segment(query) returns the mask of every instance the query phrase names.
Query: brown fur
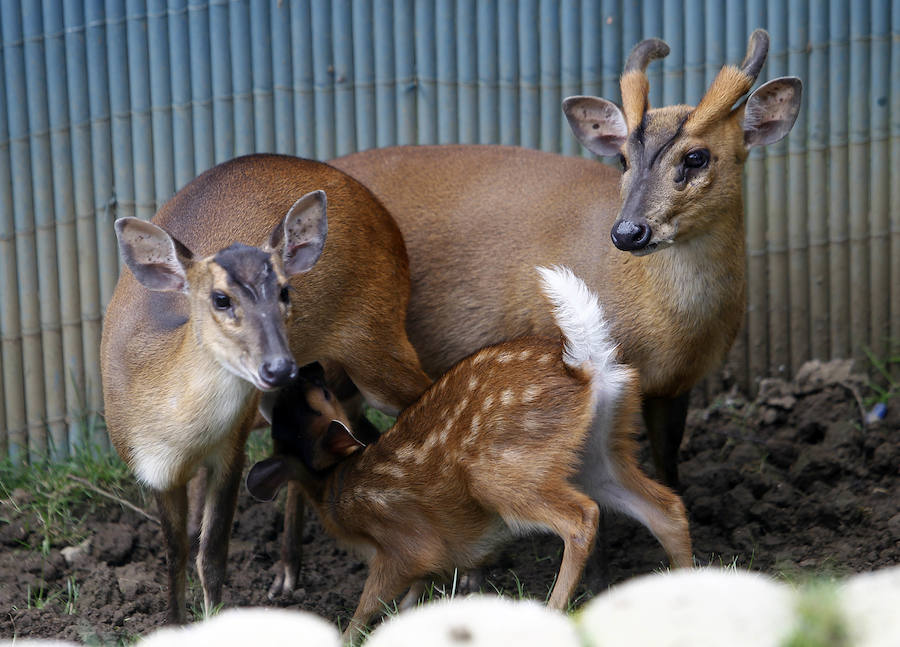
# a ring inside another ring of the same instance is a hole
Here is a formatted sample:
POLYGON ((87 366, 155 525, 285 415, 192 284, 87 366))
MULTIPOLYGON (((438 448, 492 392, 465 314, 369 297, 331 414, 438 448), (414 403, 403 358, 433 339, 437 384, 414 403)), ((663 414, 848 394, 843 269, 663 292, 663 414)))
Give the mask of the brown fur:
MULTIPOLYGON (((369 576, 347 633, 362 626, 382 605, 412 586, 412 595, 422 589, 415 584, 431 575, 444 575, 479 564, 493 545, 512 530, 547 529, 561 536, 565 546, 560 572, 548 604, 563 609, 579 579, 597 530, 598 506, 574 482, 594 414, 589 369, 570 369, 562 362, 560 342, 539 338, 527 338, 484 349, 456 365, 421 396, 375 444, 353 454, 323 473, 315 474, 289 459, 283 475, 300 483, 329 533, 369 556, 369 576)), ((638 500, 629 511, 644 521, 661 542, 674 566, 689 566, 692 560, 685 509, 676 494, 644 477, 636 462, 633 436, 640 399, 634 372, 619 401, 606 452, 614 466, 609 480, 638 500)), ((324 410, 321 420, 346 419, 335 405, 324 410)), ((326 428, 320 423, 296 432, 320 436, 326 428)), ((252 493, 256 488, 256 466, 247 479, 252 493)))
POLYGON ((198 560, 207 606, 218 604, 245 437, 256 416, 257 394, 249 383, 233 393, 234 415, 222 422, 221 440, 203 442, 183 432, 186 424, 196 425, 217 415, 223 370, 209 354, 217 336, 198 309, 209 308, 207 301, 212 280, 222 281, 223 272, 209 258, 234 241, 260 246, 298 198, 312 190, 325 190, 328 203, 328 231, 324 251, 313 269, 292 279, 291 312, 287 330, 291 351, 300 365, 316 360, 331 360, 342 367, 368 396, 394 412, 409 404, 430 384, 404 331, 409 279, 405 247, 396 226, 381 204, 359 183, 326 164, 284 156, 252 155, 219 165, 195 179, 163 206, 153 220, 193 252, 198 260, 188 270, 193 295, 147 291, 128 270, 123 271, 106 314, 100 351, 107 424, 112 441, 124 460, 132 464, 137 450, 164 449, 179 461, 170 487, 159 494, 170 559, 170 621, 185 621, 183 568, 186 560, 185 486, 201 467, 210 467, 208 499, 198 560))

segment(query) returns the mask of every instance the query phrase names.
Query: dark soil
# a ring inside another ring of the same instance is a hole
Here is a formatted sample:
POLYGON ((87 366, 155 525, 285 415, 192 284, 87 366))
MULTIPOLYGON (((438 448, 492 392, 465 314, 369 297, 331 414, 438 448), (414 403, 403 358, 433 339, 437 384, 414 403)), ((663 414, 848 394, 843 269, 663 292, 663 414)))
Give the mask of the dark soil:
MULTIPOLYGON (((802 371, 795 382, 763 381, 758 399, 748 402, 736 394, 722 395, 712 407, 692 410, 681 454, 682 495, 690 514, 696 560, 700 564, 731 564, 780 576, 842 575, 900 563, 900 405, 891 402, 886 419, 866 425, 861 418, 865 383, 848 375, 847 365, 833 364, 802 371)), ((47 557, 22 545, 40 546, 34 520, 17 517, 13 506, 5 505, 0 524, 0 637, 51 637, 94 643, 128 640, 161 626, 165 614, 164 565, 160 528, 136 513, 111 502, 83 518, 90 535, 90 549, 69 564, 58 546, 52 546, 47 557), (44 590, 44 605, 29 604, 29 591, 44 590), (77 588, 73 614, 66 614, 65 602, 77 588)), ((345 620, 355 605, 367 572, 364 564, 337 546, 311 517, 304 539, 304 570, 298 590, 271 603, 266 597, 278 551, 282 514, 279 505, 254 502, 242 492, 232 541, 225 606, 275 605, 310 610, 334 621, 345 620)), ((581 586, 579 604, 610 584, 663 567, 665 555, 646 529, 620 516, 604 516, 598 550, 581 586)), ((518 540, 497 556, 486 573, 485 591, 498 589, 512 595, 546 596, 559 564, 561 541, 548 535, 518 540)), ((203 598, 191 574, 190 603, 196 612, 203 598)))

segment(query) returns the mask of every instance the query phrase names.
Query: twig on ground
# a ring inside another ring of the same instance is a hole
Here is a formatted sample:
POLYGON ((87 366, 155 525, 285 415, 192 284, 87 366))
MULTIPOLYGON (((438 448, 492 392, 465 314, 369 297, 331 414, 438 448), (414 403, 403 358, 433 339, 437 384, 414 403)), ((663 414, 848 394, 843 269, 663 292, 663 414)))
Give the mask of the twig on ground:
POLYGON ((836 383, 848 390, 854 397, 859 408, 861 421, 863 428, 867 427, 866 415, 866 411, 861 394, 859 393, 859 389, 854 385, 846 381, 841 381, 836 383))
POLYGON ((95 492, 116 502, 139 514, 155 524, 160 525, 160 520, 156 517, 130 502, 100 488, 85 479, 69 474, 69 478, 77 482, 95 492))

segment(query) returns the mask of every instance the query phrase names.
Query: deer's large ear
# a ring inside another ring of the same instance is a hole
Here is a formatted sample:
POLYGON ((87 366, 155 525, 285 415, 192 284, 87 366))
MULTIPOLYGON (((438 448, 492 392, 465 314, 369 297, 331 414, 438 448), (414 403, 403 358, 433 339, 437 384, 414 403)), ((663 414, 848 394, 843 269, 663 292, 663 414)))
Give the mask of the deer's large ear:
POLYGON ((358 440, 348 428, 342 422, 333 419, 323 437, 322 445, 329 453, 342 458, 347 456, 365 447, 365 444, 358 440))
POLYGON ((577 139, 590 151, 600 156, 610 156, 618 154, 627 137, 627 127, 624 115, 617 105, 605 99, 588 96, 573 96, 564 100, 563 109, 569 124, 577 139))
POLYGON ((251 496, 260 501, 270 501, 274 499, 282 486, 291 479, 294 470, 282 457, 276 456, 258 462, 251 468, 246 478, 246 487, 251 496))
POLYGON ((781 77, 769 81, 761 86, 749 96, 743 107, 744 111, 743 118, 744 141, 747 148, 775 143, 787 135, 793 126, 801 108, 802 82, 798 77, 781 77))
POLYGON ((116 220, 114 225, 121 254, 125 263, 138 281, 150 290, 159 291, 170 291, 188 293, 189 287, 186 272, 191 263, 192 254, 186 247, 161 228, 151 223, 132 217, 124 217, 116 220))
POLYGON ((315 265, 324 248, 327 232, 327 203, 325 191, 317 190, 303 196, 292 205, 282 222, 273 229, 268 244, 269 249, 281 254, 283 259, 285 270, 288 276, 308 271, 315 265))

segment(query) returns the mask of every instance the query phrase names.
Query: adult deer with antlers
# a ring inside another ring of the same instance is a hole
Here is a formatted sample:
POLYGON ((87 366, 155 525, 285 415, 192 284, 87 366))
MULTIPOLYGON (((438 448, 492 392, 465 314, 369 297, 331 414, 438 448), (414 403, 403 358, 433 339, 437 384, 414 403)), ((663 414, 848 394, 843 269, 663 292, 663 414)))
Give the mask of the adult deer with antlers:
POLYGON ((396 219, 408 246, 412 283, 407 330, 427 373, 439 376, 458 360, 485 345, 530 334, 553 334, 553 322, 542 306, 532 270, 535 264, 563 264, 573 269, 599 295, 624 362, 639 370, 645 419, 657 473, 667 484, 677 484, 677 452, 682 438, 690 388, 723 361, 742 321, 745 298, 745 263, 742 170, 750 149, 778 141, 790 131, 799 110, 802 83, 795 76, 770 80, 735 106, 754 84, 767 56, 769 40, 765 30, 753 32, 741 67, 724 66, 696 107, 676 105, 650 109, 646 65, 668 54, 669 47, 659 39, 644 40, 632 50, 621 78, 622 106, 597 97, 569 97, 562 107, 579 142, 598 155, 622 155, 623 173, 595 161, 502 146, 431 146, 378 149, 338 158, 331 163, 356 177, 375 193, 396 219))

